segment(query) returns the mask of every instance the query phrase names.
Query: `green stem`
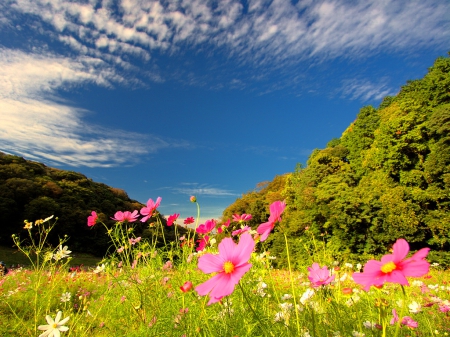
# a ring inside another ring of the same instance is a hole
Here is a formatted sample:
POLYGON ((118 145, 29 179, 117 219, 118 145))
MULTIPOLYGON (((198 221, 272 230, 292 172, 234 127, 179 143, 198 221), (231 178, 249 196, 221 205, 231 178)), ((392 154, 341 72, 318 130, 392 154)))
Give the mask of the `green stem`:
POLYGON ((296 316, 296 322, 298 335, 300 335, 300 328, 299 317, 297 308, 296 297, 293 280, 291 267, 289 250, 287 238, 286 234, 284 232, 285 243, 287 256, 289 273, 290 277, 290 281, 292 294, 294 302, 294 308, 296 316))

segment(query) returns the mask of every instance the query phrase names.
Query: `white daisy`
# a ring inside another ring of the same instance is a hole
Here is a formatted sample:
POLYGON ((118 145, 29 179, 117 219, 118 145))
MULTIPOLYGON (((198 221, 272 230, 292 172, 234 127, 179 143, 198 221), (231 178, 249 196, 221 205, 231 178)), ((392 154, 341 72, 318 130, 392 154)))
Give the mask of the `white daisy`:
POLYGON ((62 314, 61 310, 60 312, 59 310, 54 321, 48 314, 46 318, 48 325, 42 325, 38 326, 39 331, 40 330, 44 330, 44 332, 38 337, 60 337, 60 332, 64 332, 68 330, 69 330, 69 328, 65 326, 62 325, 66 323, 67 323, 70 317, 71 316, 67 317, 60 321, 62 314))

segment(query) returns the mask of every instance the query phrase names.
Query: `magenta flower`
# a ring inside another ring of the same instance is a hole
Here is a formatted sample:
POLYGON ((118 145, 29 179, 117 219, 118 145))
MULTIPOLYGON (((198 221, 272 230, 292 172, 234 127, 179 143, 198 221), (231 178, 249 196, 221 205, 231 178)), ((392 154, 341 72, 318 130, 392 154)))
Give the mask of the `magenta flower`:
POLYGON ((187 225, 194 223, 195 219, 194 221, 194 217, 190 217, 186 218, 183 222, 186 226, 187 225))
POLYGON ((405 259, 409 252, 409 245, 405 239, 398 239, 393 246, 393 253, 385 255, 381 258, 381 261, 369 260, 365 265, 362 273, 354 273, 353 278, 355 282, 364 286, 364 290, 369 291, 371 285, 382 286, 385 282, 396 283, 403 285, 409 285, 408 281, 405 277, 419 277, 428 273, 430 264, 425 259, 430 249, 428 248, 424 248, 416 252, 412 257, 405 259))
POLYGON ((145 216, 141 219, 141 222, 144 222, 152 216, 154 211, 158 208, 162 199, 161 197, 158 197, 155 202, 150 198, 147 202, 147 206, 142 208, 140 211, 141 215, 145 216))
POLYGON ((334 280, 335 276, 336 275, 330 276, 330 272, 326 266, 325 266, 321 268, 320 267, 318 263, 313 263, 311 267, 308 267, 309 274, 308 277, 314 288, 316 288, 330 283, 334 280))
POLYGON ((187 281, 181 286, 180 287, 181 291, 185 293, 189 291, 190 291, 193 286, 192 282, 191 281, 187 281))
POLYGON ((261 242, 265 241, 277 222, 281 221, 281 215, 285 209, 286 205, 284 202, 278 201, 274 201, 270 206, 270 215, 268 221, 268 222, 259 225, 257 229, 257 233, 261 235, 260 240, 261 242))
POLYGON ((248 226, 244 226, 244 227, 234 231, 230 234, 232 234, 232 236, 240 235, 246 232, 249 232, 251 229, 252 228, 248 226))
POLYGON ((208 305, 217 302, 225 296, 230 295, 234 290, 235 286, 252 265, 248 262, 256 244, 250 234, 246 233, 241 236, 238 245, 230 238, 224 238, 218 246, 219 254, 205 254, 199 258, 198 268, 205 273, 218 273, 207 281, 197 286, 195 289, 199 295, 203 296, 209 294, 209 300, 208 305))
POLYGON ((125 212, 119 211, 115 213, 114 218, 112 216, 111 220, 112 219, 119 222, 126 222, 124 221, 132 222, 136 221, 139 216, 138 211, 136 210, 132 212, 126 211, 125 212))
POLYGON ((167 220, 167 226, 172 226, 173 222, 178 218, 180 214, 176 214, 176 213, 174 214, 169 216, 167 220))
POLYGON ((94 211, 93 210, 90 216, 88 216, 87 221, 87 225, 90 227, 94 226, 96 224, 98 217, 97 213, 94 211))
POLYGON ((252 215, 250 214, 245 214, 245 213, 241 215, 235 214, 232 217, 234 222, 237 222, 242 223, 248 221, 252 219, 252 215))
POLYGON ((197 239, 198 244, 198 248, 197 246, 196 251, 203 251, 206 247, 209 241, 209 236, 205 235, 204 237, 198 240, 197 239))
POLYGON ((208 220, 203 224, 199 225, 197 229, 196 230, 197 233, 202 234, 207 234, 210 232, 215 228, 216 224, 215 220, 211 219, 212 220, 208 220))

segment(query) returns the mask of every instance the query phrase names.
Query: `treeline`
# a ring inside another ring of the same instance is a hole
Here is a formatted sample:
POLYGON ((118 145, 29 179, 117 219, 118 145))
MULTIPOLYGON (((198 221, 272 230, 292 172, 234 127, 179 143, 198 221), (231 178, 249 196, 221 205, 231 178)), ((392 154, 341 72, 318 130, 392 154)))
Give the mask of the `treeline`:
MULTIPOLYGON (((57 245, 60 239, 66 235, 70 238, 67 243, 73 252, 84 252, 102 256, 106 253, 110 245, 105 227, 100 224, 93 227, 87 227, 87 218, 94 209, 99 216, 100 220, 108 226, 112 225, 114 221, 110 219, 117 211, 127 211, 140 210, 144 205, 134 200, 130 199, 124 190, 108 186, 104 184, 95 182, 79 173, 48 167, 41 163, 26 160, 21 157, 0 153, 0 245, 10 246, 14 243, 11 238, 11 234, 20 234, 21 238, 26 239, 28 234, 24 228, 24 220, 33 221, 46 218, 51 215, 58 217, 58 223, 50 234, 48 242, 53 245, 57 245)), ((135 227, 136 236, 151 237, 153 229, 147 224, 136 222, 135 227)), ((169 241, 174 238, 174 227, 165 227, 165 238, 169 241)), ((184 233, 185 229, 179 226, 178 231, 184 233)), ((165 219, 159 214, 161 221, 166 224, 165 219)))
POLYGON ((287 206, 282 223, 267 240, 272 253, 282 257, 277 260, 279 265, 285 265, 285 233, 292 251, 299 260, 311 248, 313 236, 319 242, 323 242, 336 259, 366 260, 370 256, 386 253, 398 237, 406 239, 413 250, 426 246, 432 249, 429 259, 450 267, 450 58, 442 57, 437 59, 423 79, 408 82, 395 97, 386 97, 378 108, 367 106, 361 109, 355 121, 345 130, 340 138, 330 140, 325 149, 315 149, 310 156, 306 168, 299 165, 293 173, 277 177, 263 188, 248 193, 227 208, 223 214, 225 221, 233 212, 251 213, 257 220, 253 227, 268 217, 268 205, 275 199, 286 200, 287 206))

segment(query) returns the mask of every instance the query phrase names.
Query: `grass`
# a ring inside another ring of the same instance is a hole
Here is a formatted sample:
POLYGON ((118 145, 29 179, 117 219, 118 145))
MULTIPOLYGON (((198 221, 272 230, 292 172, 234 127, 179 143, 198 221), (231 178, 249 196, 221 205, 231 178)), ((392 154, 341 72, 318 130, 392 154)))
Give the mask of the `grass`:
MULTIPOLYGON (((8 267, 12 265, 30 266, 30 261, 28 257, 16 248, 0 246, 0 261, 3 261, 8 267)), ((102 259, 89 254, 81 253, 73 253, 70 261, 68 266, 76 266, 80 265, 87 266, 96 266, 102 259)))
MULTIPOLYGON (((76 272, 68 272, 68 265, 73 262, 65 252, 45 245, 45 237, 55 224, 45 222, 28 230, 41 233, 41 239, 32 243, 32 247, 18 247, 25 254, 38 251, 39 259, 32 266, 13 270, 0 281, 0 336, 37 336, 44 332, 38 328, 46 323, 46 316, 52 319, 61 311, 61 318, 71 318, 64 324, 69 330, 61 332, 63 337, 162 336, 231 336, 360 337, 378 337, 447 336, 450 332, 450 272, 434 266, 421 277, 409 279, 409 287, 389 282, 379 288, 373 287, 366 291, 350 277, 358 268, 341 260, 326 264, 320 286, 309 278, 308 265, 297 263, 298 269, 279 270, 271 268, 272 258, 259 244, 249 257, 251 266, 228 295, 208 306, 209 296, 201 296, 194 288, 211 279, 212 275, 203 273, 200 269, 199 259, 206 254, 217 255, 217 245, 211 239, 204 251, 196 252, 187 242, 189 238, 168 244, 164 249, 155 250, 155 241, 146 241, 133 236, 132 223, 117 223, 108 233, 116 252, 100 261, 96 267, 76 272), (395 311, 400 320, 393 321, 395 311), (192 287, 185 285, 191 281, 192 287)), ((334 261, 323 246, 317 246, 325 260, 334 261)), ((20 254, 3 249, 4 256, 20 254)), ((305 257, 304 261, 310 261, 318 252, 305 257)), ((317 261, 323 269, 326 262, 317 261)), ((229 281, 220 286, 227 289, 229 281)))

